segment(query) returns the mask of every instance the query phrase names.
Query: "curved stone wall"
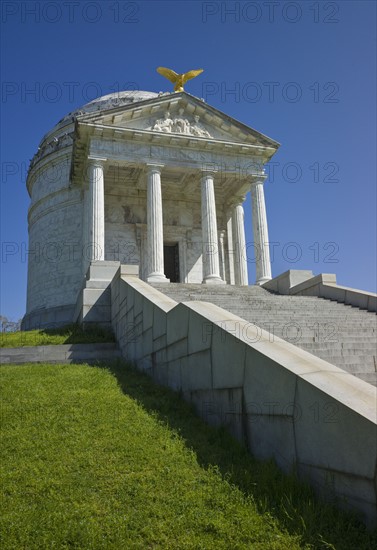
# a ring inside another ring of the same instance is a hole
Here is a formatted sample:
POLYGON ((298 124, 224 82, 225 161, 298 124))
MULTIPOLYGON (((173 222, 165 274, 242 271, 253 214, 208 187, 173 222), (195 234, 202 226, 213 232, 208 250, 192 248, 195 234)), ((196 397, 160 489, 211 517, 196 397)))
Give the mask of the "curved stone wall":
POLYGON ((83 238, 84 191, 79 187, 71 186, 70 178, 73 147, 75 138, 75 126, 77 117, 83 114, 104 111, 119 106, 157 97, 157 93, 140 91, 123 91, 98 98, 63 117, 42 139, 36 153, 30 163, 27 181, 27 187, 31 200, 28 216, 29 244, 28 249, 28 272, 27 309, 22 324, 24 330, 67 323, 73 320, 74 310, 79 291, 81 290, 86 262, 82 260, 85 253, 83 238))
POLYGON ((23 323, 23 328, 27 329, 68 322, 82 284, 82 229, 83 205, 81 188, 70 188, 70 177, 72 146, 57 147, 36 161, 29 172, 28 187, 31 197, 28 219, 29 235, 27 310, 23 323))

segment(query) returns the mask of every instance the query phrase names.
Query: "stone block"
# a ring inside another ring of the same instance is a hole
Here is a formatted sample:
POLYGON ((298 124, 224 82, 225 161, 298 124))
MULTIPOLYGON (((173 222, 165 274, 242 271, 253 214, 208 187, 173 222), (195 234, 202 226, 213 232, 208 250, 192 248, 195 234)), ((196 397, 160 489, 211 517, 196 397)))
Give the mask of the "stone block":
POLYGON ((167 318, 167 344, 168 346, 173 343, 183 339, 187 339, 188 329, 189 313, 189 309, 183 304, 178 304, 168 313, 167 318))
POLYGON ((134 330, 133 328, 135 325, 135 320, 134 309, 133 307, 129 309, 127 309, 127 314, 126 312, 125 318, 123 314, 121 318, 125 320, 125 327, 124 325, 125 330, 129 331, 133 331, 134 330))
POLYGON ((153 337, 152 328, 147 329, 149 330, 143 330, 141 337, 142 339, 142 346, 143 352, 146 356, 152 354, 153 350, 153 337))
POLYGON ((182 357, 187 357, 187 338, 186 338, 179 340, 169 345, 167 345, 167 359, 169 362, 182 357))
MULTIPOLYGON (((130 286, 128 285, 127 287, 125 284, 126 292, 126 296, 125 294, 126 300, 126 311, 134 307, 135 294, 135 290, 130 286)), ((121 301, 122 299, 122 289, 123 285, 121 285, 121 301)))
POLYGON ((377 510, 375 496, 375 480, 361 478, 335 471, 316 467, 312 465, 297 463, 296 467, 299 477, 312 485, 316 493, 326 500, 334 502, 340 507, 346 510, 350 510, 360 516, 370 529, 375 528, 377 523, 377 510))
POLYGON ((123 281, 120 281, 119 290, 119 306, 122 306, 127 299, 129 295, 129 289, 126 284, 123 283, 123 281))
MULTIPOLYGON (((142 327, 143 320, 143 311, 141 310, 137 315, 135 311, 134 312, 134 323, 141 326, 142 327)), ((141 327, 141 331, 142 329, 141 327)))
POLYGON ((93 323, 100 324, 104 322, 111 322, 111 307, 107 305, 103 305, 97 306, 98 305, 90 306, 86 306, 84 305, 82 309, 82 323, 93 323))
POLYGON ((89 266, 86 277, 88 281, 94 279, 111 281, 118 270, 120 266, 120 262, 114 261, 93 261, 89 266))
POLYGON ((111 304, 111 295, 109 289, 89 289, 85 288, 83 291, 83 296, 82 300, 83 302, 83 306, 102 306, 111 304))
POLYGON ((218 390, 213 390, 214 403, 219 407, 222 414, 221 421, 221 425, 227 428, 231 435, 240 442, 245 442, 243 410, 242 399, 242 387, 240 388, 231 387, 218 390))
POLYGON ((154 305, 153 308, 153 337, 155 340, 161 337, 166 335, 167 315, 165 311, 161 310, 158 306, 154 305))
POLYGON ((164 333, 164 335, 159 337, 154 340, 153 341, 153 351, 156 352, 163 349, 164 349, 166 353, 166 336, 164 333))
POLYGON ((222 329, 214 330, 212 338, 212 347, 211 345, 212 361, 213 388, 224 388, 243 387, 245 365, 246 345, 238 338, 234 336, 228 331, 236 328, 232 321, 232 325, 231 329, 225 330, 222 329))
POLYGON ((361 309, 369 309, 368 306, 370 299, 374 297, 366 293, 359 292, 348 288, 345 292, 345 298, 344 303, 357 307, 361 309))
POLYGON ((138 322, 140 323, 135 323, 134 327, 134 335, 133 333, 135 358, 137 361, 145 355, 143 345, 142 323, 143 322, 138 322))
POLYGON ((180 390, 182 385, 181 376, 181 359, 176 359, 168 362, 168 384, 170 388, 176 391, 180 390))
POLYGON ((212 389, 212 379, 211 356, 210 350, 205 350, 188 356, 186 361, 181 365, 182 371, 182 390, 212 389))
POLYGON ((253 403, 257 404, 260 410, 263 411, 263 403, 278 403, 281 408, 288 403, 293 403, 295 399, 296 375, 288 369, 255 349, 248 347, 246 352, 245 361, 244 392, 244 399, 245 403, 253 403))
POLYGON ((144 297, 143 302, 143 330, 151 329, 153 325, 153 315, 154 305, 151 301, 144 297))
POLYGON ((213 327, 214 327, 213 323, 195 311, 191 309, 189 315, 188 340, 188 353, 191 354, 211 348, 213 327))
POLYGON ((289 294, 289 289, 299 284, 312 278, 314 273, 310 270, 289 270, 261 285, 265 289, 282 294, 289 294))
POLYGON ((244 434, 242 412, 242 388, 230 388, 219 390, 197 390, 191 392, 191 400, 200 416, 209 424, 216 427, 224 426, 231 434, 236 439, 241 442, 244 442, 244 434))
POLYGON ((138 315, 143 313, 143 306, 144 304, 143 295, 136 290, 134 292, 134 313, 135 317, 138 315))
POLYGON ((137 365, 140 370, 147 371, 151 371, 153 367, 153 360, 151 355, 146 355, 137 361, 137 365))
MULTIPOLYGON (((245 426, 246 427, 248 447, 253 455, 260 460, 265 460, 274 458, 277 464, 284 472, 289 473, 292 469, 296 461, 295 450, 294 425, 292 417, 282 415, 250 414, 246 414, 245 426)), ((254 410, 257 412, 259 408, 259 402, 254 409, 249 402, 248 408, 251 413, 254 410)))
MULTIPOLYGON (((358 395, 357 386, 368 384, 354 378, 356 387, 352 390, 352 384, 346 380, 342 380, 330 373, 322 373, 298 378, 295 403, 299 407, 305 411, 305 404, 310 404, 307 414, 303 414, 301 419, 295 426, 297 459, 301 464, 346 473, 357 477, 374 478, 377 452, 377 430, 375 412, 369 408, 370 419, 362 414, 363 409, 359 407, 361 394, 358 395), (334 398, 333 385, 337 386, 339 394, 344 390, 344 400, 334 398), (329 390, 325 392, 326 384, 329 390)), ((363 398, 367 399, 366 393, 363 398)))
POLYGON ((130 276, 139 277, 139 265, 133 264, 121 264, 120 267, 120 277, 126 276, 130 276))
POLYGON ((215 427, 219 427, 222 425, 223 417, 222 409, 216 401, 215 392, 211 389, 202 389, 198 388, 198 389, 190 391, 190 400, 199 416, 207 423, 215 427))
POLYGON ((168 365, 166 362, 165 364, 161 364, 157 366, 154 365, 152 371, 152 375, 155 382, 160 385, 168 386, 169 377, 168 374, 168 365))
POLYGON ((299 294, 311 296, 320 296, 320 288, 322 284, 336 285, 336 274, 320 274, 307 280, 297 284, 291 287, 289 293, 292 295, 299 294))
POLYGON ((167 364, 167 352, 166 348, 164 348, 160 350, 153 353, 155 367, 158 368, 163 365, 167 364))

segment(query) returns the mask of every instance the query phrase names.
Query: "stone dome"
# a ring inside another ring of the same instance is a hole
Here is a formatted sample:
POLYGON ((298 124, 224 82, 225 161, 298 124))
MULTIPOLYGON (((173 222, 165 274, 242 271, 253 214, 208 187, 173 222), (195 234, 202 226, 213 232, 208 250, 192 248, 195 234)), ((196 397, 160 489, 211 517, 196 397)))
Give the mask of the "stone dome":
POLYGON ((164 95, 170 95, 170 92, 154 92, 134 90, 128 91, 121 91, 105 95, 97 98, 87 103, 64 116, 55 126, 44 135, 39 144, 38 151, 31 160, 30 167, 32 167, 39 159, 43 157, 46 150, 52 147, 56 150, 65 145, 65 138, 73 129, 75 120, 78 116, 86 114, 109 110, 124 105, 128 105, 148 100, 164 95))
MULTIPOLYGON (((134 103, 136 103, 157 97, 160 95, 166 95, 161 92, 160 93, 136 90, 130 91, 121 91, 98 97, 77 109, 69 113, 60 120, 55 126, 52 131, 53 132, 70 123, 76 117, 84 114, 97 112, 98 111, 104 111, 123 105, 128 105, 134 103)), ((51 133, 49 131, 47 135, 51 133)))
POLYGON ((131 91, 121 91, 105 95, 95 99, 76 110, 70 113, 61 120, 64 120, 69 117, 76 116, 101 110, 107 110, 116 107, 155 98, 163 94, 159 93, 146 91, 133 90, 131 91))
POLYGON ((101 96, 68 113, 42 138, 42 141, 49 135, 64 126, 71 123, 74 118, 81 115, 98 111, 105 111, 122 105, 126 105, 143 101, 163 95, 169 95, 170 92, 165 93, 161 92, 157 93, 153 92, 137 90, 133 90, 129 91, 121 91, 101 96))

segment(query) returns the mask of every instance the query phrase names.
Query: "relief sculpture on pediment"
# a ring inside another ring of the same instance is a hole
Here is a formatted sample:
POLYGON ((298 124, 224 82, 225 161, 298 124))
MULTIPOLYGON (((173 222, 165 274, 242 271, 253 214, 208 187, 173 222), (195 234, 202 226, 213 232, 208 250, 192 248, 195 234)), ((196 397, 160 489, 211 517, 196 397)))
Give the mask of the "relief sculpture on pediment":
POLYGON ((179 116, 172 118, 169 111, 165 111, 164 118, 157 119, 154 124, 146 129, 166 133, 172 133, 190 135, 197 137, 205 137, 209 138, 212 137, 204 125, 199 122, 200 118, 199 115, 194 115, 193 120, 191 121, 184 117, 184 109, 179 109, 179 116))

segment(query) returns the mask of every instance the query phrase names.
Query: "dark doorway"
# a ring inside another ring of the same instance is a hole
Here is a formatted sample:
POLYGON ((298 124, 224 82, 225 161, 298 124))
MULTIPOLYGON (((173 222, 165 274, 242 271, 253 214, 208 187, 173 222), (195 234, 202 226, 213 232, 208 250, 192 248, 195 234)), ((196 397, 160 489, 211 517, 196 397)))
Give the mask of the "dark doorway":
POLYGON ((168 245, 164 245, 164 269, 165 275, 171 282, 176 283, 180 282, 179 271, 179 252, 178 243, 168 245))

